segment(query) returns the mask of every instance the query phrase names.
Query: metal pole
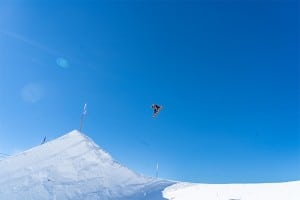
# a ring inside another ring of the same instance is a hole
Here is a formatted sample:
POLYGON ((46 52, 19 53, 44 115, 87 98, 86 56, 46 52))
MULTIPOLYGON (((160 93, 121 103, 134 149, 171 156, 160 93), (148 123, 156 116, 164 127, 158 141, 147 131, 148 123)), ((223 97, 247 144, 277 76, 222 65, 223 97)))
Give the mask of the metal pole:
POLYGON ((83 124, 84 118, 86 114, 87 110, 86 111, 87 104, 84 104, 84 106, 80 121, 80 126, 79 131, 81 132, 83 124))
POLYGON ((159 164, 157 162, 156 169, 156 178, 158 178, 158 174, 159 164))

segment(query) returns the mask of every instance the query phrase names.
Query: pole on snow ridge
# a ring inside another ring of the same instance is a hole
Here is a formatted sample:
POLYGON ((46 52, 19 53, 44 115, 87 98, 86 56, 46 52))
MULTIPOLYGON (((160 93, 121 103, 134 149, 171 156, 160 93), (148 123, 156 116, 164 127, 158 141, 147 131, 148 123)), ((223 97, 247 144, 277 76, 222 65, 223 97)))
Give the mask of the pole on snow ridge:
POLYGON ((156 169, 156 178, 158 178, 158 174, 159 164, 157 162, 156 169))
POLYGON ((81 132, 83 124, 83 121, 87 111, 86 109, 87 105, 85 102, 83 109, 82 116, 81 114, 80 126, 79 131, 81 132))
POLYGON ((41 145, 45 143, 47 138, 46 139, 46 135, 41 143, 41 145))

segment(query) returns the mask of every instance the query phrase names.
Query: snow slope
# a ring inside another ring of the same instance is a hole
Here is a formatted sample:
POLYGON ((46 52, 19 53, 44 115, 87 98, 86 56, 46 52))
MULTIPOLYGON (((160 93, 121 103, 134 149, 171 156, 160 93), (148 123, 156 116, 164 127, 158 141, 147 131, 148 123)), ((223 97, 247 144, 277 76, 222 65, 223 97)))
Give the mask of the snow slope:
POLYGON ((203 184, 181 183, 147 177, 134 172, 114 161, 111 156, 94 143, 91 139, 77 131, 73 131, 61 137, 14 156, 0 160, 0 200, 168 200, 279 200, 300 200, 300 181, 281 183, 259 184, 203 184))
POLYGON ((182 183, 178 183, 166 188, 163 192, 164 197, 170 200, 222 200, 300 200, 300 181, 293 181, 295 182, 275 183, 253 184, 200 184, 182 183))
POLYGON ((167 186, 173 184, 172 182, 146 177, 138 174, 134 172, 114 161, 110 155, 102 150, 90 139, 77 131, 73 131, 57 139, 36 147, 12 157, 0 161, 0 200, 42 200, 47 199, 56 200, 109 200, 130 200, 151 199, 160 200, 164 199, 161 191, 167 186))

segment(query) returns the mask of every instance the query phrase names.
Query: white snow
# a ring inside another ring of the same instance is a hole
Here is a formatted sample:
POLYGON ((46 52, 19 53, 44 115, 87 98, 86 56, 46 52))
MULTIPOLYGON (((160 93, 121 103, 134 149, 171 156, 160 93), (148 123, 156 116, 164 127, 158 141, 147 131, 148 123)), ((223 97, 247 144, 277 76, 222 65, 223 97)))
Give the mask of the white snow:
POLYGON ((0 161, 0 200, 37 200, 46 199, 69 200, 117 199, 135 200, 144 198, 151 199, 163 199, 161 191, 167 186, 173 183, 167 181, 150 178, 140 175, 134 172, 114 161, 109 154, 105 152, 90 139, 77 131, 72 132, 57 139, 38 146, 15 156, 0 161))
POLYGON ((244 184, 200 184, 182 183, 178 183, 166 188, 163 192, 164 197, 170 200, 201 200, 199 199, 208 200, 300 200, 300 181, 295 181, 293 182, 278 183, 244 184))
POLYGON ((134 172, 114 161, 112 157, 104 151, 89 138, 77 131, 72 131, 64 136, 13 156, 0 160, 0 200, 167 200, 245 200, 300 200, 300 181, 281 183, 259 184, 203 184, 181 183, 147 177, 134 172))

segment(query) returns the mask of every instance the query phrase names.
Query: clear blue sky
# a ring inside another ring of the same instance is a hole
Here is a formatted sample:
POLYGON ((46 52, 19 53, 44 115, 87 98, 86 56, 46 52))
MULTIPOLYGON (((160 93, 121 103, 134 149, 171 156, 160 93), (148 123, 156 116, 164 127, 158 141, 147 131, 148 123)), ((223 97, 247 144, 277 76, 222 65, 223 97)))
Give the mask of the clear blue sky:
POLYGON ((87 102, 88 108, 83 131, 122 164, 140 173, 154 176, 157 161, 160 167, 160 177, 165 178, 186 181, 215 183, 287 181, 300 179, 300 74, 299 3, 295 1, 228 1, 192 1, 184 3, 180 1, 123 1, 23 1, 0 1, 0 152, 10 154, 33 147, 41 142, 44 136, 53 139, 78 127, 83 104, 87 102), (156 119, 152 119, 151 103, 163 104, 164 108, 156 119))

